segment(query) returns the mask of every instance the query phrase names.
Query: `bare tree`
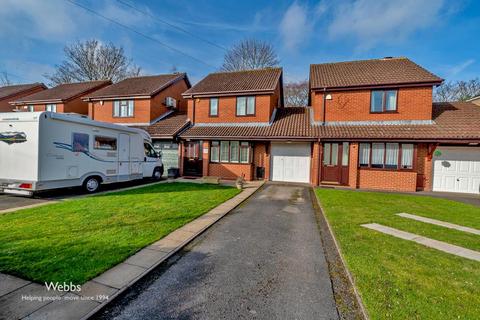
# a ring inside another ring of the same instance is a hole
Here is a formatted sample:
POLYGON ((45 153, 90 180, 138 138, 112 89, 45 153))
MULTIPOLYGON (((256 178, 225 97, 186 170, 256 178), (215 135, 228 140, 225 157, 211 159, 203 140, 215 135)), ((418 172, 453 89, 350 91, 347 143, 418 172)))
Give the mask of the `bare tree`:
POLYGON ((117 47, 112 43, 103 44, 96 40, 90 40, 83 42, 77 42, 64 48, 66 58, 61 64, 56 66, 56 71, 52 74, 44 76, 51 81, 53 85, 73 82, 97 80, 109 80, 117 82, 128 77, 137 76, 140 74, 140 68, 132 64, 131 60, 126 57, 122 47, 117 47))
POLYGON ((459 81, 451 82, 453 81, 446 82, 436 88, 434 95, 434 100, 437 102, 460 101, 465 101, 473 97, 480 95, 480 78, 476 78, 466 81, 459 81))
POLYGON ((271 67, 278 66, 279 62, 277 55, 272 45, 264 41, 253 39, 245 39, 236 44, 230 49, 226 53, 224 57, 224 61, 222 66, 222 70, 227 71, 237 71, 271 67))
POLYGON ((307 106, 308 102, 308 96, 309 92, 308 83, 305 79, 304 81, 286 83, 284 86, 284 91, 285 107, 302 107, 307 106))
POLYGON ((10 85, 14 84, 13 83, 9 77, 7 72, 5 71, 1 72, 0 73, 0 85, 5 86, 10 85))

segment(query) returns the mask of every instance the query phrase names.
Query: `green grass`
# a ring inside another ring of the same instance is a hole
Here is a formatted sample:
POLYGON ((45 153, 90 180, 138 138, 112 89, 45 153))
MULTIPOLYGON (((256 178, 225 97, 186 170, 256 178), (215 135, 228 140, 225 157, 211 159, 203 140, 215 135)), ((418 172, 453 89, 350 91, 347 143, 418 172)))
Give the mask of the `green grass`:
POLYGON ((30 209, 22 210, 0 216, 0 271, 38 282, 50 281, 83 283, 124 260, 140 249, 154 242, 239 193, 237 189, 229 187, 188 183, 167 183, 131 190, 72 200, 30 209))
POLYGON ((480 229, 480 208, 458 202, 429 197, 393 194, 322 189, 316 191, 340 246, 348 267, 354 278, 368 312, 372 319, 474 319, 480 316, 480 263, 428 248, 410 241, 400 239, 361 227, 364 223, 377 223, 475 250, 480 250, 480 236, 419 222, 394 215, 403 212, 432 218, 470 227, 480 229))

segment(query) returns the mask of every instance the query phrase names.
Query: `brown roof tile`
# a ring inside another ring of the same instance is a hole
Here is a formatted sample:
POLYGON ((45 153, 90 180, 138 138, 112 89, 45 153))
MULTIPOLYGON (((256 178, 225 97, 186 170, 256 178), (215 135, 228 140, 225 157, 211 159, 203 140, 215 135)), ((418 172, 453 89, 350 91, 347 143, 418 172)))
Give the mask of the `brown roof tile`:
POLYGON ((187 91, 182 94, 185 96, 198 95, 221 94, 261 91, 274 91, 281 78, 282 72, 282 68, 267 68, 265 69, 260 69, 243 71, 211 73, 187 91))
POLYGON ((435 103, 433 106, 433 116, 434 124, 420 125, 337 125, 318 126, 320 137, 324 138, 337 139, 349 138, 350 139, 401 139, 424 140, 436 141, 437 140, 450 140, 475 139, 480 140, 480 107, 471 103, 456 102, 450 103, 435 103))
POLYGON ((386 85, 394 85, 420 83, 439 83, 444 80, 440 78, 406 58, 385 58, 383 59, 365 60, 333 63, 315 64, 310 65, 310 85, 312 89, 329 88, 341 88, 371 86, 386 85))
POLYGON ((435 141, 446 140, 480 140, 480 107, 471 103, 459 102, 452 103, 437 103, 433 105, 433 124, 413 125, 311 125, 310 108, 288 108, 278 109, 274 122, 270 126, 254 125, 223 126, 219 125, 195 125, 188 129, 179 136, 183 138, 227 138, 232 139, 236 138, 261 139, 333 139, 378 139, 421 140, 435 141))
POLYGON ((20 104, 40 102, 57 101, 66 101, 88 93, 95 89, 99 89, 111 83, 111 81, 107 80, 100 80, 98 81, 93 81, 74 83, 62 84, 55 87, 32 94, 17 100, 12 103, 16 104, 20 104))
POLYGON ((179 132, 188 125, 189 121, 188 122, 187 114, 183 113, 174 113, 149 126, 139 126, 138 128, 142 129, 146 131, 154 138, 173 138, 179 132))
POLYGON ((42 83, 33 83, 31 84, 27 84, 11 85, 0 87, 0 99, 9 98, 7 97, 13 96, 26 91, 29 91, 38 87, 40 87, 46 89, 48 88, 42 83))
POLYGON ((309 108, 305 107, 291 107, 287 108, 281 108, 277 109, 274 121, 271 125, 253 125, 255 124, 229 126, 223 125, 195 125, 188 129, 180 135, 183 138, 248 138, 253 139, 258 138, 281 139, 304 139, 313 140, 316 136, 316 128, 310 124, 309 108))
POLYGON ((128 78, 99 90, 92 93, 85 97, 85 99, 91 99, 110 98, 132 96, 152 96, 159 92, 166 87, 180 79, 186 79, 189 86, 188 78, 185 73, 177 73, 173 74, 166 74, 151 76, 145 76, 128 78))

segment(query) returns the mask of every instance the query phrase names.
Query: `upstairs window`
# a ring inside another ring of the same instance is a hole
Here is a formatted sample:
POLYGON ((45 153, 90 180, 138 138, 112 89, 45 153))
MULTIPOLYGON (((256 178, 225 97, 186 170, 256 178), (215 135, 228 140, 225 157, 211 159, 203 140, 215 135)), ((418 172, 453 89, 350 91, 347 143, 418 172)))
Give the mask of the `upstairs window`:
POLYGON ((210 98, 209 113, 209 114, 211 117, 215 117, 218 116, 218 98, 210 98))
POLYGON ((255 115, 255 96, 250 96, 246 97, 237 97, 236 106, 236 115, 239 116, 250 116, 255 115))
POLYGON ((371 93, 371 113, 393 112, 397 111, 397 90, 372 90, 371 93))
POLYGON ((134 115, 134 101, 132 100, 120 100, 118 101, 114 101, 114 105, 113 116, 116 117, 133 117, 134 115))
POLYGON ((57 105, 55 104, 46 104, 46 111, 55 112, 57 112, 57 105))
POLYGON ((27 107, 27 111, 30 112, 34 112, 34 106, 32 105, 28 105, 27 107))

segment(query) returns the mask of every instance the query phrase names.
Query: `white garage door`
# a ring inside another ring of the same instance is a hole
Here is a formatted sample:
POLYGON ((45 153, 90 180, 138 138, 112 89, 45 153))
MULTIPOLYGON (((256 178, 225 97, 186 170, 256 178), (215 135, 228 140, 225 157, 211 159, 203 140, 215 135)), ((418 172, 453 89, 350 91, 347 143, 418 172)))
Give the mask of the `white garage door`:
POLYGON ((271 177, 271 181, 297 182, 306 183, 310 183, 310 161, 311 147, 310 143, 272 143, 271 150, 271 166, 272 170, 271 177))
POLYGON ((433 185, 433 191, 468 193, 480 194, 480 147, 438 147, 435 152, 433 158, 434 162, 433 185))

